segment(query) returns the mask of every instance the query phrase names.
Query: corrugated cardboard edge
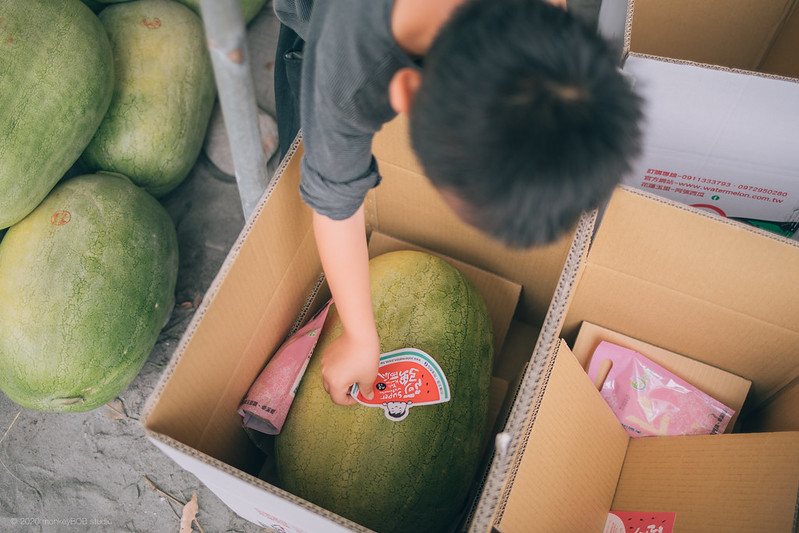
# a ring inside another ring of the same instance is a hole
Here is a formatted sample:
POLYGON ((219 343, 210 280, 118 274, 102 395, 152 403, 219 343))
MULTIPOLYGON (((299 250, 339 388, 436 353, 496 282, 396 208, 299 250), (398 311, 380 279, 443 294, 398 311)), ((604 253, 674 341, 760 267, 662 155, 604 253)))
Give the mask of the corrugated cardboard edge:
POLYGON ((506 488, 511 485, 529 434, 537 407, 541 399, 537 391, 541 391, 551 370, 550 354, 557 343, 570 298, 586 256, 593 233, 597 212, 583 214, 576 228, 573 243, 569 251, 550 306, 546 316, 525 374, 516 393, 513 407, 509 412, 504 432, 498 434, 490 467, 484 479, 480 496, 474 505, 468 528, 471 532, 490 531, 497 517, 502 513, 506 488))
POLYGON ((704 63, 687 60, 670 58, 666 57, 642 53, 632 52, 626 49, 624 56, 624 60, 630 57, 634 57, 666 63, 688 66, 737 74, 788 82, 799 84, 799 79, 790 77, 737 68, 727 67, 708 63, 704 63))
POLYGON ((632 32, 632 22, 634 11, 634 0, 628 0, 623 42, 623 47, 621 57, 621 63, 623 64, 630 52, 632 32))

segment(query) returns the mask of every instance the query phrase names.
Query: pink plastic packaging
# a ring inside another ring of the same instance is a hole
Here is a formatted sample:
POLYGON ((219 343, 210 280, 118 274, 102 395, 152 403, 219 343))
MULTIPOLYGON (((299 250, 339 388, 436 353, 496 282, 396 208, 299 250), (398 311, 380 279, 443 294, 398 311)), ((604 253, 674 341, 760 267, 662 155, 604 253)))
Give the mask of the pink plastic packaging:
POLYGON ((603 340, 596 349, 592 357, 588 372, 589 377, 597 384, 597 374, 602 375, 607 369, 607 376, 599 390, 628 433, 631 437, 675 435, 715 434, 724 432, 734 411, 637 352, 603 340))
POLYGON ((282 428, 300 381, 305 371, 316 344, 331 304, 331 300, 303 327, 282 344, 253 384, 239 406, 238 414, 242 416, 242 426, 267 434, 277 435, 282 428))

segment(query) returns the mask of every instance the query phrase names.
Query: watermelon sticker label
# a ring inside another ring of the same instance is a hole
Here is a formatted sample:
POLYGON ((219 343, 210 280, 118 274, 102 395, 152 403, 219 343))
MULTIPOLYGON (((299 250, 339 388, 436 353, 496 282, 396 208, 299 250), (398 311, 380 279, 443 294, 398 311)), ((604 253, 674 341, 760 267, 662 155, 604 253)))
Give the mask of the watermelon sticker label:
POLYGON ((386 417, 392 421, 400 421, 406 418, 411 407, 443 403, 450 400, 450 389, 444 373, 436 361, 424 351, 412 348, 405 348, 381 354, 378 373, 373 390, 375 396, 369 401, 361 394, 357 384, 352 387, 351 395, 362 405, 382 408, 386 417))

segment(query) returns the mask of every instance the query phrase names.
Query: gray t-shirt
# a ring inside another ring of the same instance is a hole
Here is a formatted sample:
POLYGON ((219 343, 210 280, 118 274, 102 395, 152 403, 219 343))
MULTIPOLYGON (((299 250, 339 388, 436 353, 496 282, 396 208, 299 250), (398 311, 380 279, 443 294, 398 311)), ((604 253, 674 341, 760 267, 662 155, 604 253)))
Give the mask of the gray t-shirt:
POLYGON ((360 207, 368 191, 380 183, 377 165, 371 152, 373 134, 396 115, 388 100, 388 86, 395 72, 402 67, 416 68, 414 61, 396 44, 391 31, 391 14, 394 0, 343 0, 315 2, 311 0, 274 0, 274 9, 279 19, 305 40, 300 95, 300 118, 305 150, 301 166, 300 192, 304 201, 317 212, 337 220, 348 218, 360 207))

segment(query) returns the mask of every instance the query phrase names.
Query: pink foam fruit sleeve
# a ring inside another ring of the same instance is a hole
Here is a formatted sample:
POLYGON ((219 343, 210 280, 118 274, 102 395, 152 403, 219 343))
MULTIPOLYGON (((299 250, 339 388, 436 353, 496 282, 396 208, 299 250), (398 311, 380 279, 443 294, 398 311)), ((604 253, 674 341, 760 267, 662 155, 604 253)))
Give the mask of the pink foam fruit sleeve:
POLYGON ((631 437, 677 435, 716 434, 724 432, 735 411, 693 386, 636 351, 603 340, 597 347, 589 365, 588 375, 596 385, 598 374, 603 374, 607 369, 607 376, 599 389, 601 394, 631 437))
POLYGON ((275 435, 280 432, 284 423, 300 382, 316 345, 332 301, 331 299, 305 325, 286 340, 275 353, 247 392, 238 409, 244 427, 266 434, 275 435))

